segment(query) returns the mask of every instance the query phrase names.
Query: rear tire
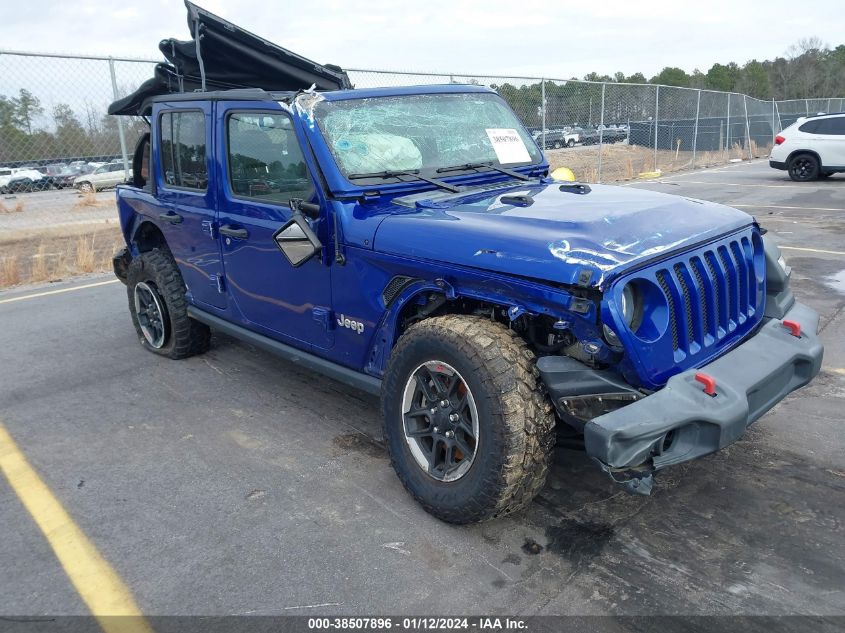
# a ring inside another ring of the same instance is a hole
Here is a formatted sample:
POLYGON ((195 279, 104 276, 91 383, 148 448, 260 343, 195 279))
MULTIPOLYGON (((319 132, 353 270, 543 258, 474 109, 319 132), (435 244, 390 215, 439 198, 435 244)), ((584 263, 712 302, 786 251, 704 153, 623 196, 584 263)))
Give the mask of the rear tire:
POLYGON ((553 144, 553 148, 556 149, 561 149, 562 147, 561 142, 559 141, 554 141, 553 144))
POLYGON ((506 515, 524 507, 539 493, 545 482, 554 443, 554 417, 548 400, 539 388, 534 355, 520 338, 506 327, 482 317, 449 315, 431 318, 411 326, 395 346, 383 381, 381 403, 386 440, 394 469, 408 492, 431 514, 449 523, 466 524, 506 515))
POLYGON ((210 345, 210 330, 208 326, 188 317, 184 282, 175 261, 169 251, 154 249, 132 260, 127 270, 127 292, 130 314, 142 347, 154 353, 173 359, 181 359, 206 352, 210 345))
POLYGON ((820 171, 820 165, 818 159, 811 154, 798 154, 789 161, 788 168, 788 174, 793 181, 803 182, 815 180, 819 177, 820 171))

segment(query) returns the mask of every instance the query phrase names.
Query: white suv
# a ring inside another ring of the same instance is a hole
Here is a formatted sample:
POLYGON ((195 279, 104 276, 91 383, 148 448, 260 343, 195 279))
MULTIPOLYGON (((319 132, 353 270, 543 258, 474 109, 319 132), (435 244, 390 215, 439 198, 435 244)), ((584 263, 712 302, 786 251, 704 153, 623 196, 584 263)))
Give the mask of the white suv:
POLYGON ((74 181, 74 187, 84 192, 91 192, 112 187, 132 179, 132 172, 131 167, 127 172, 122 163, 110 163, 98 167, 93 173, 87 174, 77 177, 74 181))
POLYGON ((839 113, 800 118, 776 136, 774 146, 770 155, 770 166, 777 169, 787 170, 791 179, 795 181, 807 181, 825 177, 838 172, 845 172, 845 113, 839 113))

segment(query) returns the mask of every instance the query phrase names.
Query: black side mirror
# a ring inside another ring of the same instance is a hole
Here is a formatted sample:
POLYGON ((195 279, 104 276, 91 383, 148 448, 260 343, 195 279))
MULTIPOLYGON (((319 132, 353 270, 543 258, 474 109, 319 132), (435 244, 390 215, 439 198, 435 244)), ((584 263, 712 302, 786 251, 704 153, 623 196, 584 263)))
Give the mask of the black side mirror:
POLYGON ((312 219, 317 219, 320 214, 320 205, 304 201, 298 198, 291 198, 289 201, 289 206, 295 215, 300 214, 304 215, 312 219))
POLYGON ((303 264, 322 249, 322 244, 312 230, 302 213, 297 210, 291 219, 273 235, 273 240, 292 266, 297 267, 303 264))

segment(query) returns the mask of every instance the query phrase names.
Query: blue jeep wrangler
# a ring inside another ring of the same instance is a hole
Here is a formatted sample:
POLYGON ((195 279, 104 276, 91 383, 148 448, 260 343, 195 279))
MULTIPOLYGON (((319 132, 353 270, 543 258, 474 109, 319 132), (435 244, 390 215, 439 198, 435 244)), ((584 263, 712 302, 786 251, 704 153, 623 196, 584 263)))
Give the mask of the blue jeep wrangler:
POLYGON ((205 352, 213 328, 380 397, 384 434, 394 468, 408 491, 434 516, 459 524, 507 514, 529 502, 545 484, 557 424, 583 439, 584 449, 608 474, 634 492, 649 493, 653 472, 718 450, 740 438, 748 425, 819 372, 823 350, 817 336, 818 314, 795 300, 789 288, 790 269, 752 216, 719 204, 644 191, 553 180, 542 152, 504 101, 492 90, 470 84, 355 90, 338 67, 297 65, 301 58, 261 40, 263 62, 324 88, 283 90, 278 85, 208 90, 212 77, 232 76, 222 69, 234 30, 219 29, 219 19, 190 4, 195 42, 164 41, 161 49, 173 63, 138 92, 111 106, 114 113, 149 115, 151 131, 136 148, 133 183, 118 188, 119 215, 127 247, 115 257, 115 274, 126 283, 130 313, 142 347, 173 360, 205 352), (160 79, 168 72, 179 78, 179 91, 160 79), (205 59, 193 75, 188 62, 205 59))

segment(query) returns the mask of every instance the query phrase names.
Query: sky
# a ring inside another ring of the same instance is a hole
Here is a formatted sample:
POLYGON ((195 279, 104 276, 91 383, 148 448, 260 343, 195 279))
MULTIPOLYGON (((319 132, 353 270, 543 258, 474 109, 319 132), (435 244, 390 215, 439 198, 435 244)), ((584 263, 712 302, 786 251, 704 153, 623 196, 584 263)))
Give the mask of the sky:
MULTIPOLYGON (((799 39, 815 36, 831 46, 845 43, 844 0, 816 0, 797 10, 794 0, 621 1, 617 0, 544 0, 540 2, 441 0, 410 2, 379 0, 308 0, 288 3, 269 0, 198 0, 199 5, 271 41, 321 63, 333 63, 344 67, 563 78, 580 77, 592 71, 604 74, 641 72, 650 78, 666 65, 705 71, 715 62, 759 60, 780 56, 799 39)), ((157 42, 166 37, 188 38, 185 7, 180 0, 146 0, 142 2, 117 2, 113 0, 28 0, 19 3, 3 0, 0 4, 0 49, 158 58, 157 42)))

